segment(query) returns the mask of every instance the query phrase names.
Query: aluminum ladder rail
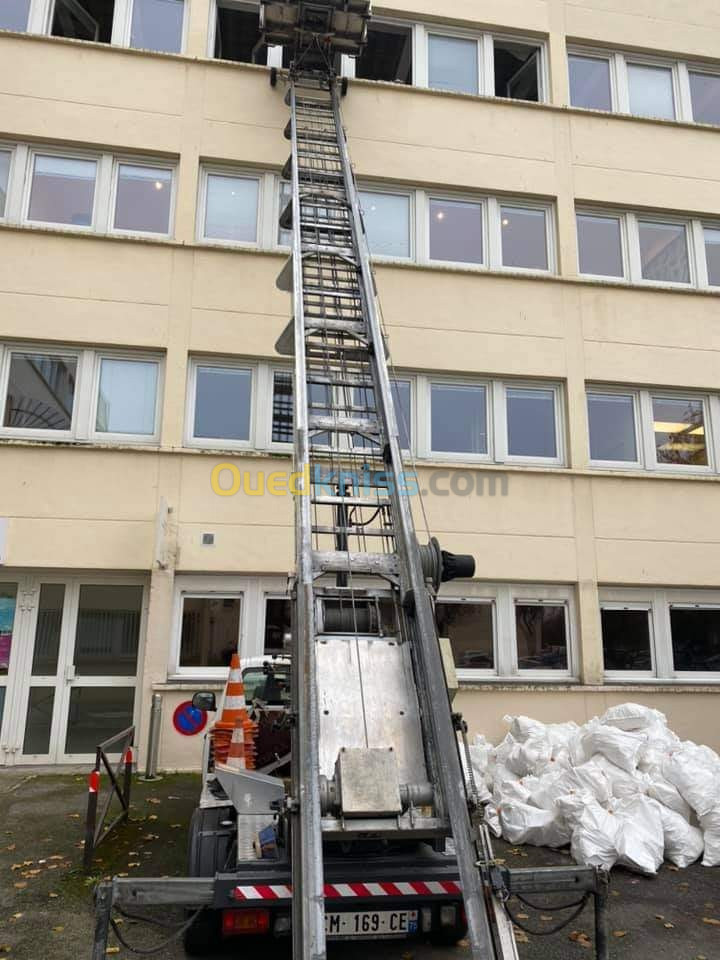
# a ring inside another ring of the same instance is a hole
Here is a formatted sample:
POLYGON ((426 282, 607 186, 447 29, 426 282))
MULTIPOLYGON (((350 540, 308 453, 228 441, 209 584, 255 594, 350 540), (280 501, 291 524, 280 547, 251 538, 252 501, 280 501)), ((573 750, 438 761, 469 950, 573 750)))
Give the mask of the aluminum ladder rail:
POLYGON ((338 598, 354 604, 353 577, 369 576, 397 582, 412 650, 419 701, 424 704, 428 760, 454 840, 474 960, 489 960, 505 953, 492 931, 489 915, 493 910, 478 864, 483 858, 471 820, 437 638, 433 609, 424 577, 408 496, 403 493, 403 463, 384 341, 376 306, 370 255, 340 112, 338 86, 330 71, 291 71, 286 100, 292 111, 288 130, 293 152, 284 173, 291 179, 291 201, 280 222, 287 228, 292 222, 292 256, 278 280, 279 288, 294 291, 294 406, 295 471, 303 476, 295 502, 296 550, 295 702, 296 706, 292 797, 293 951, 294 960, 324 960, 326 953, 324 921, 322 829, 319 790, 319 701, 316 677, 316 580, 324 574, 336 573, 338 598), (371 481, 369 487, 342 481, 330 496, 322 478, 342 478, 348 473, 373 478, 381 471, 391 479, 386 488, 371 481))

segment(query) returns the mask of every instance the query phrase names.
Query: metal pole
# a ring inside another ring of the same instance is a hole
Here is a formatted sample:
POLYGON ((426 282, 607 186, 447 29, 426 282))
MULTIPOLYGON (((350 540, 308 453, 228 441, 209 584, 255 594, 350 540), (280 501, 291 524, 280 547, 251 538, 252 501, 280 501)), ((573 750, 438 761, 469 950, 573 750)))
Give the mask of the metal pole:
POLYGON ((96 826, 98 802, 98 797, 100 786, 100 759, 98 754, 95 767, 91 772, 88 778, 88 802, 87 807, 83 865, 86 873, 91 873, 94 853, 96 826))
POLYGON ((597 877, 597 887, 594 895, 595 907, 595 919, 596 953, 597 960, 609 960, 608 923, 608 898, 609 876, 607 872, 599 869, 597 877))
POLYGON ((152 697, 151 705, 145 775, 142 779, 146 781, 158 780, 157 770, 159 749, 159 741, 161 726, 162 707, 163 699, 161 694, 155 693, 152 697))
POLYGON ((113 887, 111 883, 104 882, 97 886, 95 896, 96 918, 92 957, 92 960, 106 960, 108 935, 112 906, 112 897, 113 887))
POLYGON ((123 804, 124 808, 124 819, 128 819, 130 802, 132 781, 133 759, 132 747, 129 744, 125 750, 124 759, 123 804))

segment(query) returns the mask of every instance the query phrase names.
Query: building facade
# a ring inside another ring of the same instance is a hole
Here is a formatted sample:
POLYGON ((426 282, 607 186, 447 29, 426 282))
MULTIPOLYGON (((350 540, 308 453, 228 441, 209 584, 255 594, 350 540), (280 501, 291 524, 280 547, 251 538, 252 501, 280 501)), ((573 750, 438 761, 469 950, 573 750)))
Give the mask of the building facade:
MULTIPOLYGON (((720 15, 712 2, 498 0, 399 0, 376 8, 366 54, 338 65, 351 78, 343 109, 372 249, 406 448, 423 495, 414 497, 419 532, 427 525, 447 549, 476 556, 476 579, 445 586, 437 611, 441 633, 451 638, 461 686, 458 702, 473 731, 499 737, 506 712, 582 722, 613 703, 637 699, 663 710, 679 734, 720 747, 716 712, 720 667, 720 15)), ((85 761, 99 741, 134 721, 142 762, 152 693, 163 694, 160 764, 168 769, 197 767, 202 740, 173 715, 196 689, 221 688, 230 650, 249 656, 280 650, 289 625, 287 578, 292 561, 292 371, 273 347, 289 318, 290 300, 274 283, 289 251, 277 219, 283 204, 287 109, 267 67, 283 65, 283 50, 258 48, 258 5, 244 0, 3 0, 0 23, 0 765, 85 761)))

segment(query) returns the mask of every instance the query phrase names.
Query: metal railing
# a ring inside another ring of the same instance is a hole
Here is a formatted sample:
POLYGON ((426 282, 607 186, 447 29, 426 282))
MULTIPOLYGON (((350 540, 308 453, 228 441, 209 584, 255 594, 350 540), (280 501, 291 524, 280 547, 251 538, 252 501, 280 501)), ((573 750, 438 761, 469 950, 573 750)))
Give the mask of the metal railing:
POLYGON ((132 746, 135 735, 135 726, 130 726, 97 746, 95 765, 88 778, 88 800, 86 821, 83 868, 86 873, 91 873, 95 850, 118 824, 127 821, 129 813, 133 762, 132 746), (100 805, 101 775, 101 767, 105 767, 110 783, 110 789, 100 805), (106 821, 114 796, 120 801, 121 810, 108 825, 106 821), (120 752, 120 760, 114 770, 107 754, 120 752))

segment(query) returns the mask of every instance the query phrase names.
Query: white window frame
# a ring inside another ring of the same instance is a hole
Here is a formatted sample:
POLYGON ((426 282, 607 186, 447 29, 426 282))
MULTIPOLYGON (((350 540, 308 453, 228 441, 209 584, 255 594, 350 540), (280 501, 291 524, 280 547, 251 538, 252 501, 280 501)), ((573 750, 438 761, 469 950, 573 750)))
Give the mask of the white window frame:
MULTIPOLYGON (((417 228, 416 197, 416 190, 375 184, 369 185, 361 183, 358 187, 358 196, 361 212, 363 211, 360 193, 386 196, 405 197, 408 201, 408 256, 395 256, 371 253, 372 259, 380 263, 408 263, 417 260, 417 247, 416 232, 417 228)), ((368 246, 370 246, 370 239, 368 235, 368 246)))
POLYGON ((573 632, 572 627, 570 597, 551 597, 543 595, 535 596, 528 588, 516 588, 512 596, 512 618, 511 622, 512 638, 511 653, 513 669, 513 673, 522 678, 531 677, 545 680, 552 679, 561 679, 566 681, 576 675, 575 659, 572 641, 573 632), (561 606, 564 611, 567 659, 568 667, 564 670, 539 670, 524 668, 520 669, 517 644, 517 637, 516 608, 521 605, 542 607, 561 606))
POLYGON ((108 224, 108 232, 116 235, 125 236, 162 237, 167 238, 172 237, 175 220, 177 181, 177 164, 159 161, 153 161, 152 158, 117 155, 113 157, 111 189, 109 201, 108 224), (115 222, 120 165, 157 169, 170 174, 170 198, 168 216, 168 230, 163 232, 134 229, 123 229, 115 227, 115 222))
POLYGON ((486 88, 485 77, 485 67, 486 45, 482 34, 469 29, 457 28, 440 24, 422 24, 423 63, 419 72, 422 79, 421 86, 435 90, 439 93, 467 96, 483 96, 486 88), (457 91, 448 91, 437 88, 429 87, 429 57, 430 39, 435 36, 447 39, 470 40, 476 42, 477 58, 477 91, 473 92, 457 91))
POLYGON ((635 282, 641 285, 649 285, 680 289, 686 289, 698 286, 698 279, 696 265, 697 260, 695 252, 690 220, 673 214, 666 215, 650 214, 629 210, 627 214, 628 230, 631 238, 629 247, 631 267, 631 273, 635 278, 635 282), (651 279, 643 277, 640 247, 640 222, 680 226, 684 227, 688 264, 689 282, 684 282, 651 279))
POLYGON ((262 656, 278 656, 282 655, 290 657, 292 651, 286 650, 273 654, 265 654, 264 646, 265 644, 265 635, 267 624, 267 601, 274 600, 291 601, 291 597, 287 591, 270 588, 265 580, 261 580, 260 605, 258 616, 259 636, 262 656))
MULTIPOLYGON (((222 7, 233 8, 248 12, 259 11, 260 5, 259 0, 211 0, 209 12, 207 55, 209 59, 217 59, 214 54, 217 32, 218 8, 222 7)), ((272 67, 282 68, 283 47, 279 45, 268 45, 267 64, 254 64, 254 66, 271 68, 272 67)))
POLYGON ((202 164, 199 187, 199 196, 197 210, 197 239, 200 244, 239 249, 265 249, 263 225, 265 218, 265 209, 268 205, 265 186, 266 179, 263 172, 240 167, 202 164), (208 186, 208 179, 212 176, 230 177, 239 179, 256 181, 258 190, 255 241, 246 241, 208 237, 205 232, 206 226, 208 186))
POLYGON ((599 593, 601 606, 611 604, 622 606, 642 605, 650 607, 653 627, 655 674, 651 677, 644 677, 637 673, 622 671, 604 675, 615 683, 621 682, 663 684, 720 684, 720 672, 692 671, 676 671, 674 666, 670 615, 671 607, 694 609, 720 609, 720 591, 703 588, 693 590, 668 587, 635 588, 601 587, 599 593))
POLYGON ((426 262, 432 266, 456 267, 460 269, 475 270, 487 270, 489 257, 489 230, 488 199, 485 195, 459 194, 452 194, 441 191, 416 191, 423 198, 417 205, 425 210, 425 215, 422 219, 424 226, 423 249, 426 254, 426 262), (432 225, 431 206, 432 201, 441 202, 474 204, 480 208, 482 224, 482 260, 477 263, 472 262, 437 259, 431 257, 431 229, 432 225))
POLYGON ((709 278, 709 270, 707 258, 707 250, 705 238, 705 229, 720 231, 720 222, 709 219, 692 220, 692 239, 696 254, 696 260, 698 272, 698 284, 701 289, 720 292, 720 281, 711 285, 709 278))
MULTIPOLYGON (((371 82, 386 83, 393 87, 418 86, 418 72, 419 42, 420 28, 418 23, 412 21, 373 15, 371 23, 376 26, 382 27, 387 26, 406 29, 410 33, 412 65, 411 80, 410 84, 403 84, 393 81, 372 80, 368 79, 364 82, 371 82)), ((341 57, 341 77, 356 78, 356 58, 345 55, 341 57)))
POLYGON ((619 94, 620 112, 643 119, 658 120, 664 120, 668 122, 674 122, 683 119, 678 76, 677 61, 671 59, 652 56, 642 54, 624 53, 623 57, 625 83, 620 83, 619 94), (629 66, 652 67, 666 69, 670 71, 673 102, 673 118, 654 117, 631 113, 630 104, 630 93, 629 66))
POLYGON ((706 474, 716 472, 716 460, 714 446, 714 432, 710 408, 710 396, 692 391, 650 389, 641 391, 641 404, 645 404, 647 409, 644 418, 647 425, 645 440, 645 462, 658 473, 679 473, 706 474), (654 398, 661 399, 698 401, 703 404, 703 425, 705 433, 705 447, 708 461, 707 465, 681 465, 663 464, 658 462, 653 423, 652 402, 654 398))
MULTIPOLYGON (((131 38, 132 22, 135 0, 115 0, 112 44, 128 48, 131 48, 131 38)), ((157 55, 172 56, 181 56, 185 53, 187 46, 187 38, 189 23, 189 0, 183 0, 183 21, 181 31, 180 49, 175 52, 158 51, 143 47, 133 48, 157 55)))
POLYGON ((551 201, 526 200, 515 196, 506 198, 499 196, 488 198, 488 209, 491 222, 496 219, 497 225, 491 229, 490 264, 491 268, 514 274, 544 276, 555 274, 557 270, 555 208, 551 201), (545 235, 547 268, 511 266, 504 265, 502 247, 502 207, 518 209, 525 211, 543 211, 545 215, 545 235), (492 244, 493 238, 496 246, 492 244))
POLYGON ((238 357, 225 358, 216 356, 206 357, 195 355, 190 358, 189 362, 187 382, 185 445, 189 447, 217 449, 242 450, 257 448, 256 438, 263 435, 256 428, 255 421, 258 408, 264 405, 257 401, 262 394, 258 382, 258 363, 246 362, 238 357), (248 419, 248 441, 224 438, 199 438, 194 436, 194 428, 197 394, 197 375, 199 367, 213 367, 248 372, 250 376, 250 407, 248 419))
POLYGON ((584 278, 594 279, 604 283, 610 283, 625 284, 630 282, 630 266, 628 228, 627 217, 625 212, 583 205, 575 208, 575 217, 577 253, 577 263, 578 275, 584 278), (578 216, 593 217, 618 220, 620 228, 621 259, 623 272, 622 277, 610 276, 602 274, 580 272, 580 247, 577 220, 578 216))
POLYGON ((435 460, 459 461, 477 463, 492 463, 495 459, 495 432, 493 428, 495 419, 492 383, 489 379, 454 378, 443 376, 424 375, 420 379, 425 381, 424 392, 427 412, 426 419, 427 433, 421 448, 420 456, 435 460), (432 387, 436 386, 485 388, 486 424, 487 453, 475 453, 444 451, 435 451, 432 446, 432 387))
POLYGON ((0 223, 12 222, 15 217, 13 217, 13 201, 17 191, 15 183, 18 151, 15 143, 8 141, 0 140, 0 153, 5 153, 9 154, 8 179, 7 178, 5 207, 3 212, 0 216, 0 223))
POLYGON ((694 116, 690 79, 690 73, 703 74, 720 78, 720 63, 714 63, 686 61, 680 61, 678 67, 680 91, 684 106, 684 114, 689 122, 714 129, 718 127, 720 123, 710 123, 696 120, 694 116))
POLYGON ((565 446, 564 442, 565 430, 564 414, 562 398, 563 392, 560 384, 555 382, 545 383, 527 380, 505 381, 494 381, 493 388, 496 395, 493 405, 496 415, 496 461, 502 463, 515 463, 550 466, 563 466, 565 462, 565 446), (507 414, 507 389, 543 390, 552 392, 553 396, 556 456, 552 457, 545 457, 525 455, 510 455, 509 450, 509 440, 507 414))
POLYGON ((266 449, 280 453, 293 453, 293 442, 273 441, 274 379, 276 373, 288 374, 293 379, 293 368, 276 364, 272 365, 260 364, 258 382, 259 396, 267 398, 267 402, 261 402, 257 403, 258 411, 258 430, 257 435, 262 446, 266 449))
POLYGON ((76 439, 81 429, 82 415, 80 411, 83 368, 87 366, 87 360, 82 349, 74 349, 42 344, 12 343, 5 343, 0 346, 0 437, 7 438, 65 441, 76 439), (70 430, 50 430, 10 427, 4 425, 5 409, 7 401, 11 360, 13 354, 22 354, 49 355, 76 360, 75 390, 73 400, 73 409, 70 430))
POLYGON ((160 439, 162 404, 164 393, 164 364, 160 355, 147 352, 138 352, 130 354, 126 352, 110 350, 94 350, 93 355, 94 362, 92 404, 90 414, 90 422, 89 439, 96 443, 106 442, 128 444, 157 445, 160 439), (137 362, 155 363, 157 367, 156 392, 154 414, 154 430, 152 434, 130 434, 98 431, 96 425, 102 363, 104 359, 137 362))
POLYGON ((645 468, 644 450, 645 446, 643 436, 641 403, 639 390, 633 387, 625 388, 619 385, 610 385, 588 384, 586 388, 586 409, 588 395, 615 395, 631 398, 633 413, 633 423, 636 452, 636 459, 632 461, 622 461, 595 459, 591 455, 590 442, 589 413, 588 416, 588 452, 589 462, 592 467, 615 470, 636 470, 645 468))
POLYGON ((85 234, 96 232, 98 228, 98 215, 101 204, 100 197, 103 186, 102 154, 72 148, 64 149, 53 147, 32 146, 28 149, 25 181, 22 208, 22 220, 25 225, 40 229, 69 231, 85 234), (82 225, 30 219, 29 212, 34 178, 35 162, 38 156, 46 156, 63 159, 95 162, 96 174, 94 184, 93 205, 90 225, 82 225))
POLYGON ((477 680, 496 679, 498 675, 497 669, 499 653, 498 648, 497 610, 495 598, 478 596, 462 597, 448 596, 441 594, 436 599, 436 603, 463 605, 485 606, 490 608, 491 614, 493 641, 493 661, 496 668, 480 668, 456 667, 456 674, 459 682, 477 680))
POLYGON ((573 46, 568 47, 566 54, 566 62, 568 85, 568 105, 571 109, 602 113, 618 112, 619 92, 619 80, 622 63, 621 55, 601 48, 573 46), (572 103, 570 68, 570 60, 571 56, 607 61, 609 70, 611 108, 608 111, 595 107, 585 107, 577 106, 572 103))
MULTIPOLYGON (((651 601, 611 601, 600 599, 600 611, 640 611, 646 613, 648 620, 648 630, 651 664, 651 669, 643 671, 635 670, 610 670, 604 669, 604 675, 607 680, 613 682, 632 682, 638 680, 654 680, 657 676, 657 663, 653 605, 651 601)), ((604 644, 601 625, 601 642, 604 650, 604 644)))

